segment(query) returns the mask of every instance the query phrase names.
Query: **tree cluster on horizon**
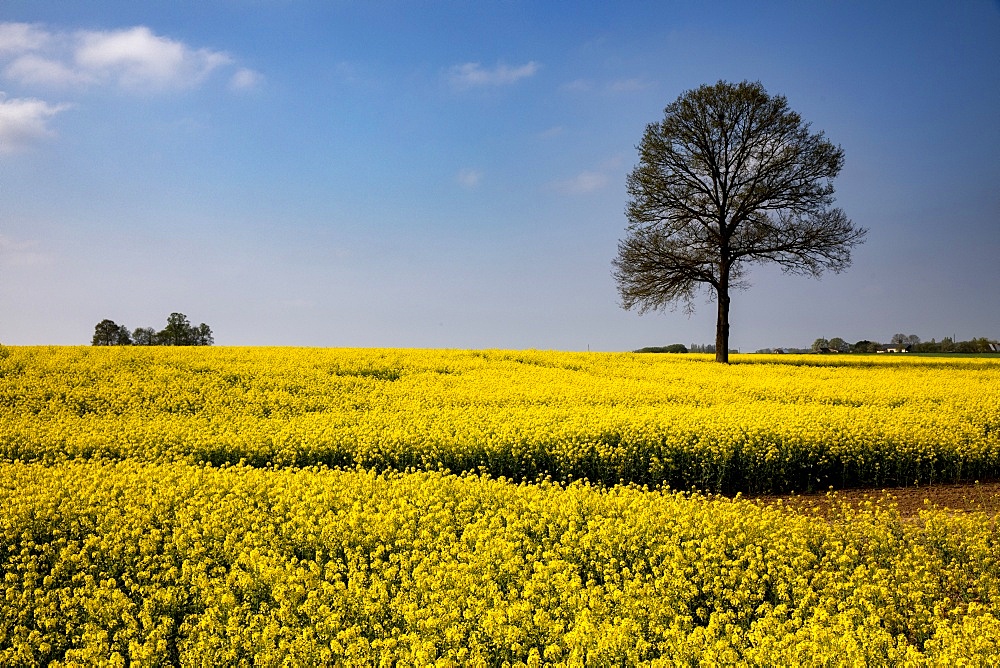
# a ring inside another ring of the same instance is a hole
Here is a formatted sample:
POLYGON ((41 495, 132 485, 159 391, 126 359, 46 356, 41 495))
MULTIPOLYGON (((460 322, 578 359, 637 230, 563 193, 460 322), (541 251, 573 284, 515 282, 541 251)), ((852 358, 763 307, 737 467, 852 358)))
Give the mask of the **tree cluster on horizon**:
POLYGON ((140 327, 130 332, 128 328, 106 318, 96 325, 91 345, 98 346, 146 345, 192 346, 206 346, 215 343, 210 326, 202 322, 197 326, 192 325, 184 314, 175 312, 167 318, 167 325, 163 330, 157 331, 151 327, 140 327))
POLYGON ((875 353, 887 346, 906 349, 911 352, 926 353, 980 353, 995 352, 993 346, 998 345, 996 340, 978 336, 966 341, 956 341, 951 337, 945 337, 938 342, 934 337, 929 341, 922 341, 920 337, 914 334, 895 333, 890 339, 888 344, 865 339, 850 343, 839 337, 827 339, 823 337, 817 338, 809 348, 776 347, 757 350, 756 353, 767 353, 779 350, 788 353, 810 353, 827 352, 850 353, 875 353))

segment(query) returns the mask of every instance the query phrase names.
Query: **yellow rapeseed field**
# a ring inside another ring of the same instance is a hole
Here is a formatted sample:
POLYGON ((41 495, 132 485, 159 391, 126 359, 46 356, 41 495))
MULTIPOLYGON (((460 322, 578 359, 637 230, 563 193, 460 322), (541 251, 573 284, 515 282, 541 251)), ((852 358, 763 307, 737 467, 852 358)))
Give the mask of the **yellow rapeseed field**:
POLYGON ((357 665, 409 666, 832 665, 996 665, 1000 658, 1000 538, 995 520, 978 513, 956 516, 929 509, 910 522, 875 503, 825 519, 745 501, 619 486, 605 490, 585 484, 525 483, 433 472, 385 473, 307 468, 208 467, 183 463, 91 462, 0 464, 0 601, 0 665, 276 666, 357 665))
POLYGON ((1000 525, 991 515, 928 509, 906 520, 888 503, 836 506, 829 516, 708 493, 995 477, 1000 469, 1000 362, 986 359, 737 356, 732 366, 716 365, 705 356, 367 349, 0 347, 0 666, 267 666, 1000 665, 1000 525))
POLYGON ((0 459, 28 461, 97 456, 198 462, 336 466, 490 472, 517 480, 549 475, 558 480, 582 479, 609 484, 623 482, 729 492, 797 490, 979 479, 1000 475, 1000 360, 898 357, 736 356, 736 365, 716 365, 705 356, 492 351, 245 348, 11 348, 0 360, 0 459))

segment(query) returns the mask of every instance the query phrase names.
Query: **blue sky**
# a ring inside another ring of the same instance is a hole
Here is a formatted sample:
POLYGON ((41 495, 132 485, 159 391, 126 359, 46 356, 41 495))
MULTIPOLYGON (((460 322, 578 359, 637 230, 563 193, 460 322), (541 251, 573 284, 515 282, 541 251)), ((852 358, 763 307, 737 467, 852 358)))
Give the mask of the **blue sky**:
POLYGON ((684 91, 720 80, 758 80, 846 152, 846 165, 837 181, 837 204, 870 234, 847 272, 814 280, 760 267, 751 273, 752 288, 733 295, 732 345, 744 351, 773 346, 808 346, 816 337, 887 340, 897 331, 929 338, 1000 337, 1000 8, 997 2, 677 2, 310 2, 291 0, 105 1, 5 0, 0 7, 0 342, 7 344, 86 344, 99 320, 161 328, 174 310, 212 326, 217 344, 627 350, 643 346, 714 341, 714 304, 704 301, 692 318, 680 311, 640 315, 620 309, 610 265, 625 227, 626 182, 644 127, 684 91))

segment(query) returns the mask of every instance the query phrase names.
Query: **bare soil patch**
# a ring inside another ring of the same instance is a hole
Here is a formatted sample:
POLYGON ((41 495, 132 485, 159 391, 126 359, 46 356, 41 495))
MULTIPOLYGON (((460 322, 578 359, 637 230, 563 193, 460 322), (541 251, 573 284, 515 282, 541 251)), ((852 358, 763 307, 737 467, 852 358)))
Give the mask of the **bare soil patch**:
POLYGON ((926 485, 909 487, 878 489, 848 489, 806 494, 770 495, 749 498, 759 503, 774 504, 780 500, 784 506, 797 510, 825 514, 837 503, 846 502, 852 505, 859 505, 866 501, 895 505, 903 518, 915 517, 921 510, 934 508, 945 509, 957 512, 985 512, 997 517, 1000 512, 1000 481, 984 482, 926 485))

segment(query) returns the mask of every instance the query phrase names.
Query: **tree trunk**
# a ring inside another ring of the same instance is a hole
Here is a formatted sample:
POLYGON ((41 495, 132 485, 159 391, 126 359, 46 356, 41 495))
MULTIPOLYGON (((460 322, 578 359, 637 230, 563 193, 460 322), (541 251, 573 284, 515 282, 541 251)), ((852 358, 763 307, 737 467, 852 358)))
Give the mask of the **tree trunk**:
POLYGON ((720 286, 718 290, 718 309, 716 339, 716 362, 721 363, 728 364, 729 360, 729 332, 730 328, 729 319, 729 315, 730 299, 728 289, 728 277, 724 277, 724 280, 720 282, 720 286))

